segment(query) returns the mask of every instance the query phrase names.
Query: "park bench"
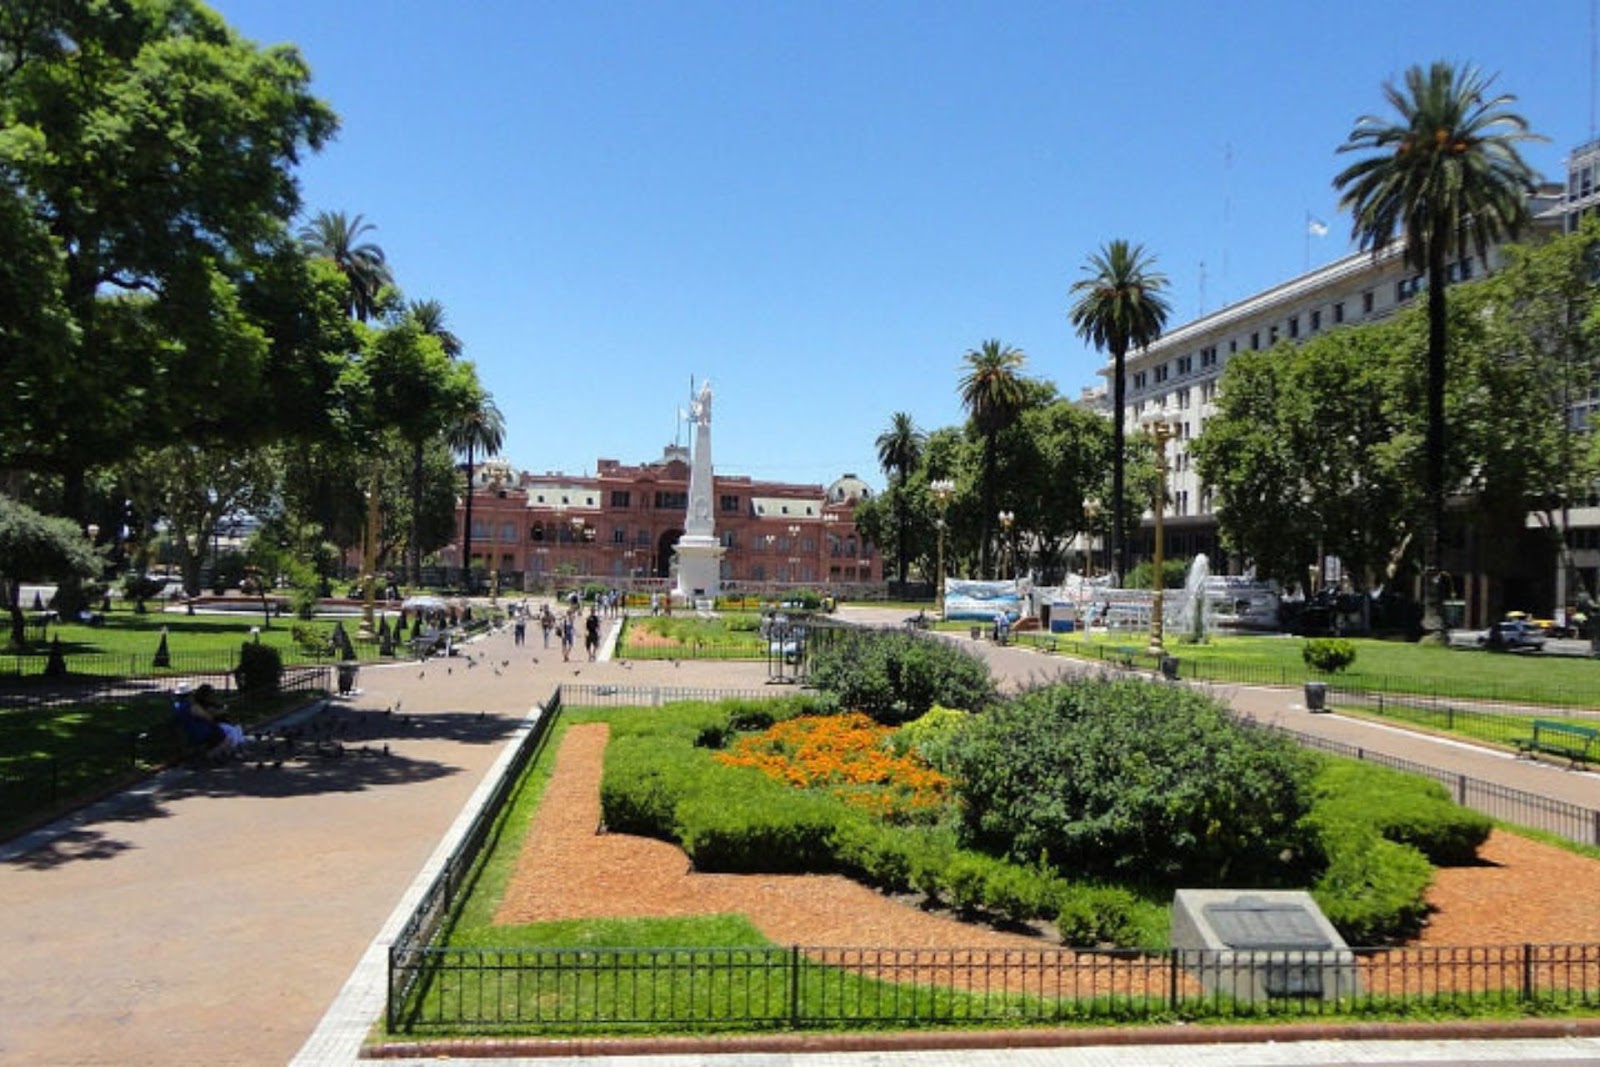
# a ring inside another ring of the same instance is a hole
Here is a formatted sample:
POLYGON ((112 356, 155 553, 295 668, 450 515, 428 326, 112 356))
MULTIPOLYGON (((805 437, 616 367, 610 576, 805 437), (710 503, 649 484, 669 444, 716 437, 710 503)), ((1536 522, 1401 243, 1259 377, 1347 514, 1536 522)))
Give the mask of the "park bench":
POLYGON ((1138 654, 1138 650, 1130 646, 1118 646, 1106 650, 1106 656, 1123 669, 1133 670, 1135 663, 1135 659, 1138 654))
POLYGON ((450 653, 451 631, 442 629, 421 633, 411 639, 411 647, 414 657, 418 659, 425 659, 442 650, 450 653))
POLYGON ((1566 758, 1573 767, 1600 757, 1600 729, 1551 720, 1537 719, 1532 723, 1532 736, 1516 739, 1516 745, 1521 753, 1532 758, 1542 753, 1566 758))

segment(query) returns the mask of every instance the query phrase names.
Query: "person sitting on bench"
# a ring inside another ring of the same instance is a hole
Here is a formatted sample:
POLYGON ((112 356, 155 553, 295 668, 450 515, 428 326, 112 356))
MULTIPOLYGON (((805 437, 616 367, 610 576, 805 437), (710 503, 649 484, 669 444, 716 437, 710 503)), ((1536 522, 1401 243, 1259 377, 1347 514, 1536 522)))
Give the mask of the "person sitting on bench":
POLYGON ((213 686, 204 683, 192 692, 187 683, 181 683, 176 689, 172 704, 176 721, 186 741, 211 757, 225 756, 242 746, 245 740, 244 732, 238 725, 220 717, 223 706, 213 686))

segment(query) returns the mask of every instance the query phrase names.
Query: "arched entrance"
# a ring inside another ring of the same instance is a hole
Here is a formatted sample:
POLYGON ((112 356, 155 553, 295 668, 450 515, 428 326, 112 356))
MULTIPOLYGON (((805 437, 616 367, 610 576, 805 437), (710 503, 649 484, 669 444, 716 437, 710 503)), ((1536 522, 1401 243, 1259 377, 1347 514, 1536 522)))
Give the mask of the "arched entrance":
POLYGON ((655 570, 654 577, 664 579, 671 576, 671 566, 677 544, 682 535, 683 530, 671 529, 661 534, 657 543, 655 555, 655 570))

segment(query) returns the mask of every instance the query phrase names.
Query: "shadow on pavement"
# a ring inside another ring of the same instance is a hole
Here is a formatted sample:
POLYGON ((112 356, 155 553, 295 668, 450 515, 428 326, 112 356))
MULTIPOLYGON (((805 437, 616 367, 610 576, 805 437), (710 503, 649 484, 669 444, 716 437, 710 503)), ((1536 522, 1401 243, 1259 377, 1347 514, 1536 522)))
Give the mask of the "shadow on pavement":
POLYGON ((77 861, 112 859, 131 847, 106 829, 109 825, 172 817, 170 801, 196 797, 293 797, 352 792, 423 782, 461 772, 451 763, 405 755, 403 749, 412 742, 436 742, 477 745, 499 743, 518 727, 518 720, 481 712, 435 712, 416 714, 388 711, 359 711, 330 705, 307 719, 253 736, 242 756, 219 763, 197 761, 175 771, 149 788, 119 794, 79 824, 48 834, 38 846, 0 861, 12 866, 46 870, 77 861))

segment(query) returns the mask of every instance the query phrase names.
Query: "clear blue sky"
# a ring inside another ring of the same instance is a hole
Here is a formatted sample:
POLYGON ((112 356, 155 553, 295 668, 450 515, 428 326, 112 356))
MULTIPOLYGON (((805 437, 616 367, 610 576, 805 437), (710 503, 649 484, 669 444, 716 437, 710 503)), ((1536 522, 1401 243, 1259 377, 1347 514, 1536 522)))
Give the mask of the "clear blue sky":
POLYGON ((850 470, 881 486, 873 441, 900 409, 928 430, 962 421, 956 393, 963 353, 992 337, 1024 350, 1029 374, 1053 381, 1068 396, 1095 382, 1102 359, 1073 336, 1065 311, 1087 256, 1113 237, 1143 242, 1172 282, 1173 326, 1344 254, 1352 247, 1329 180, 1349 158, 1334 155, 1360 113, 1385 111, 1380 87, 1415 62, 1469 61, 1492 73, 1546 142, 1526 155, 1546 177, 1560 178, 1565 154, 1594 135, 1590 0, 1556 0, 1523 11, 1501 2, 924 2, 730 0, 726 2, 221 0, 219 11, 250 40, 297 43, 314 69, 314 88, 342 117, 339 138, 301 168, 306 208, 364 214, 408 298, 438 298, 509 423, 505 456, 526 470, 590 471, 597 456, 642 462, 672 440, 691 376, 713 379, 717 469, 774 479, 824 483, 850 470), (1329 236, 1307 240, 1307 212, 1329 223, 1329 236))

